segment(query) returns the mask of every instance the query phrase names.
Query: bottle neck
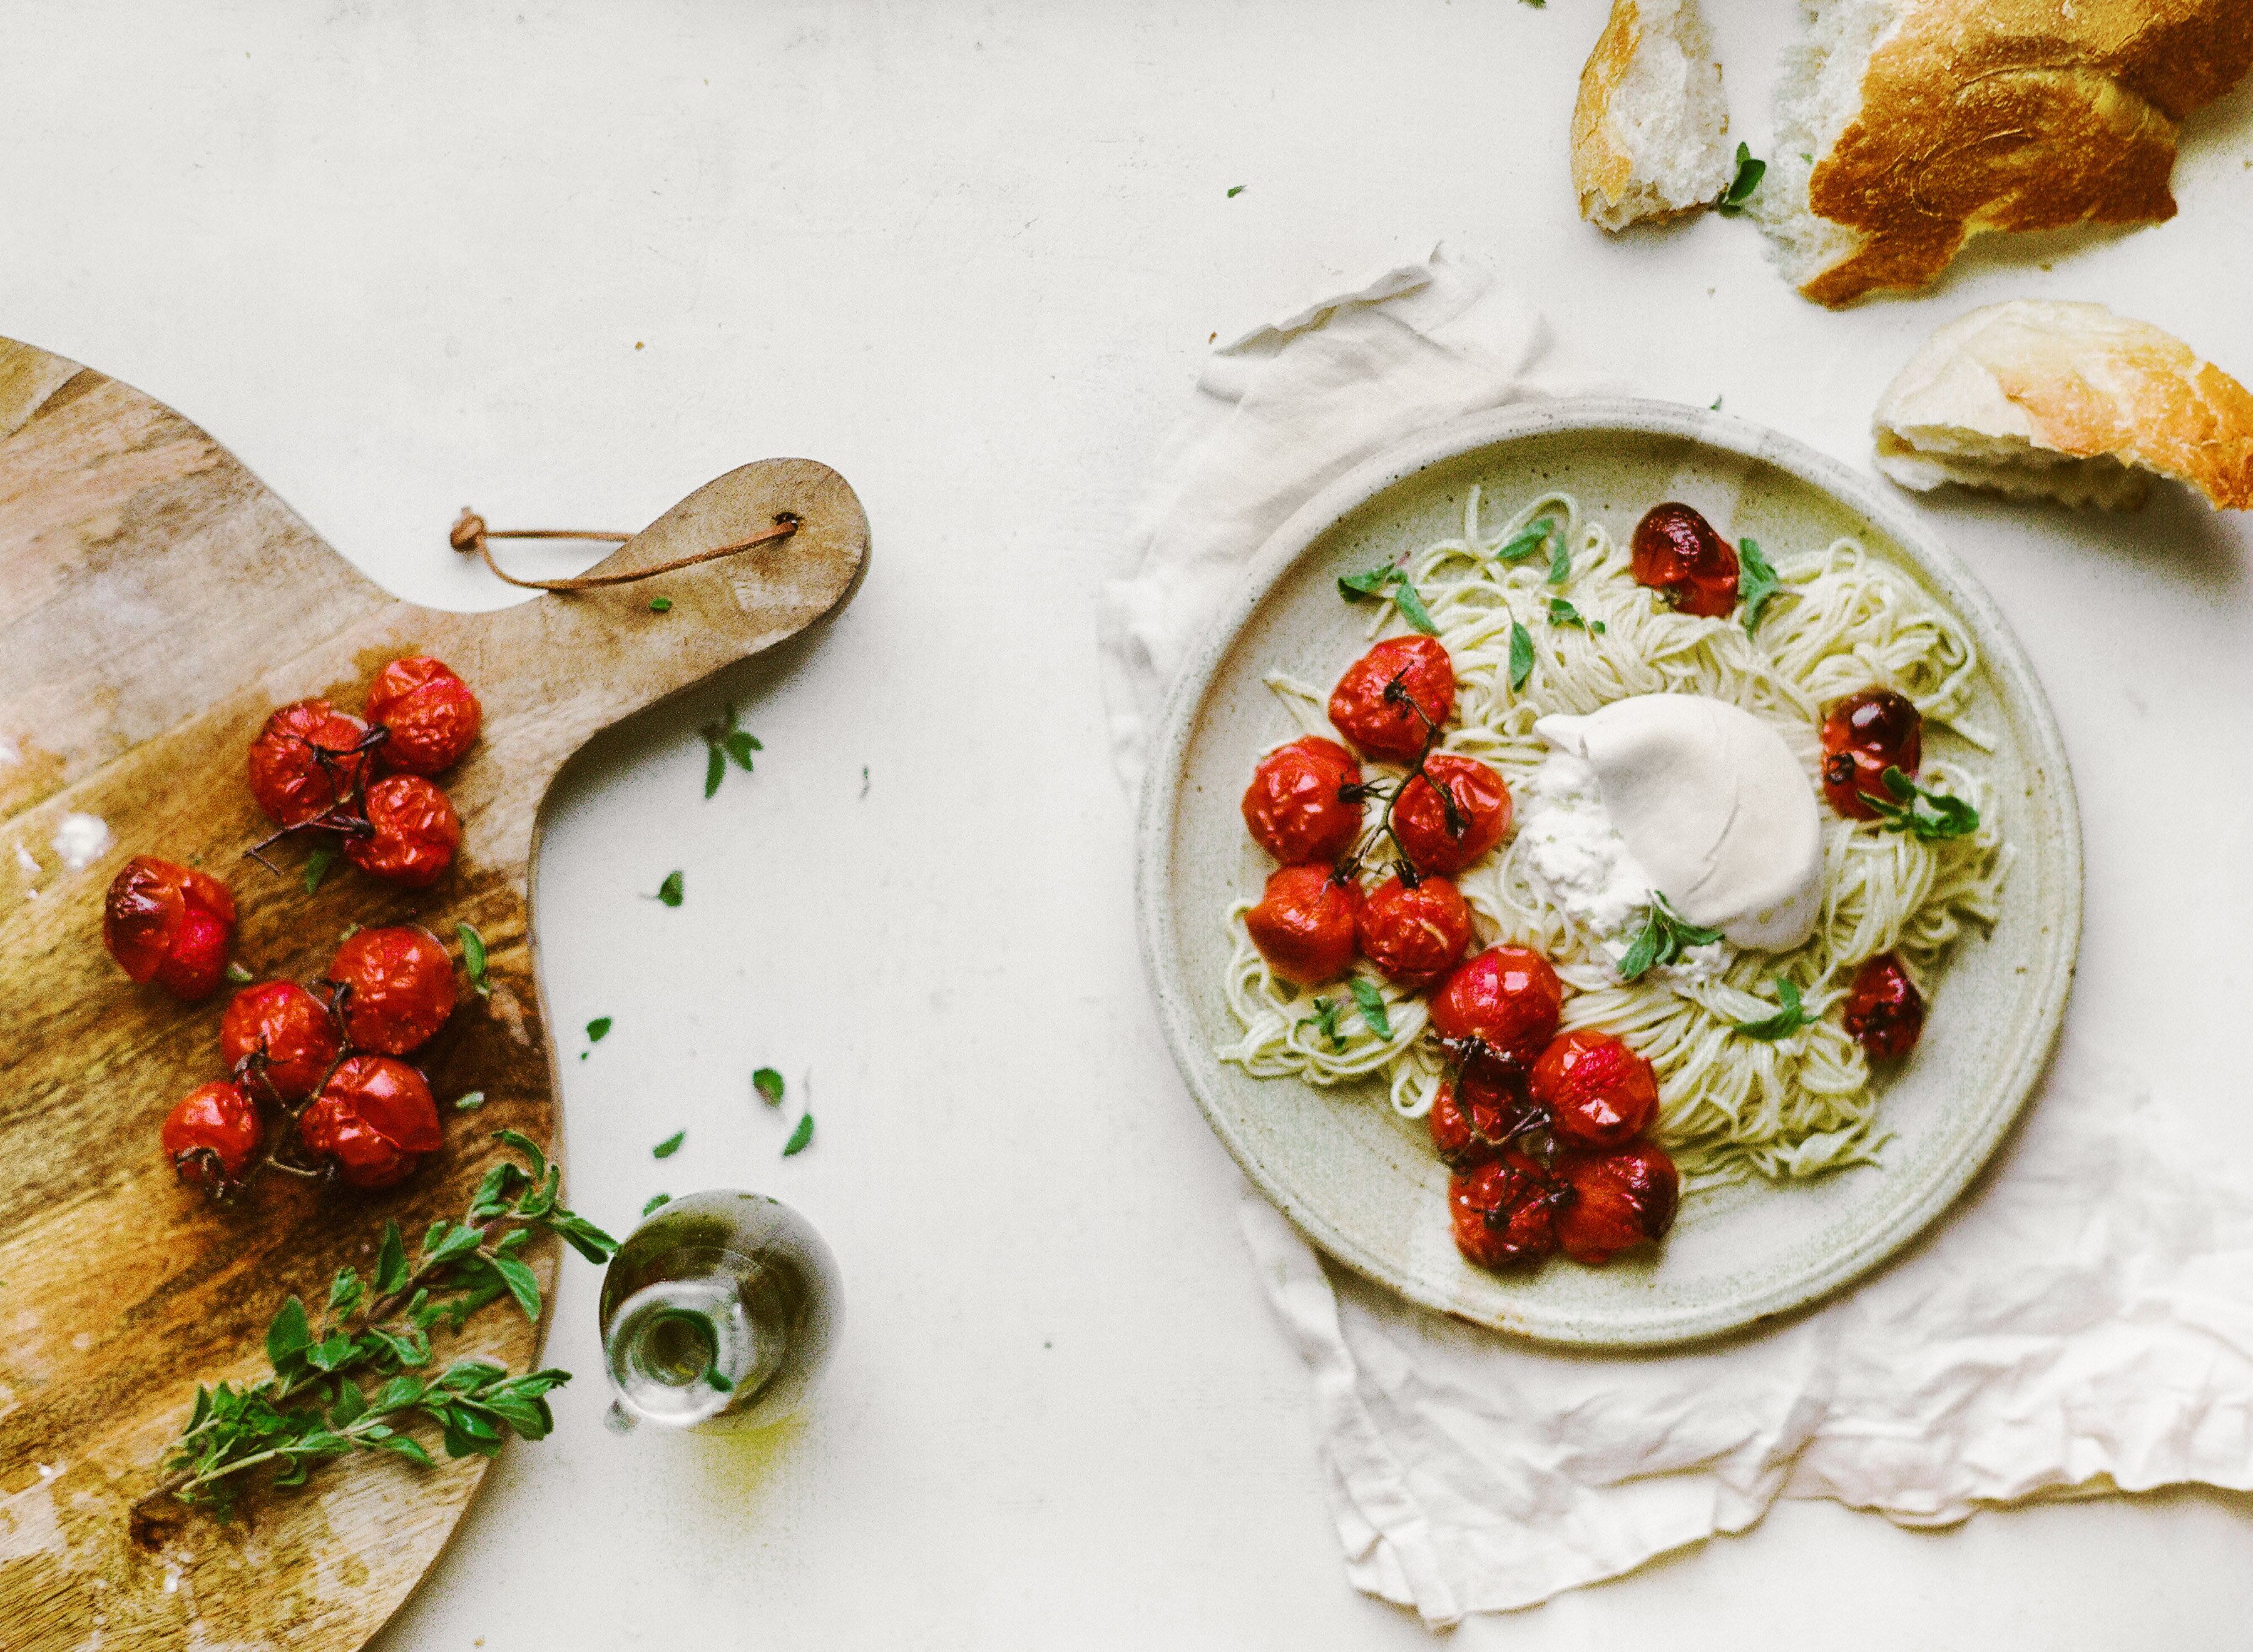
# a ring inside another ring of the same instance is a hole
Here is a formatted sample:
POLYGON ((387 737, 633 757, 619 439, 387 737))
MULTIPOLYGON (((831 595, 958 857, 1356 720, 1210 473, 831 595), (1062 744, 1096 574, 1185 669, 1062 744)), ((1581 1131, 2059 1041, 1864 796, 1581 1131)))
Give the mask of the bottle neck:
POLYGON ((627 1419, 686 1427, 715 1418, 734 1404, 757 1363, 757 1337, 732 1284, 725 1279, 659 1280, 630 1298, 613 1323, 605 1350, 612 1382, 627 1419))

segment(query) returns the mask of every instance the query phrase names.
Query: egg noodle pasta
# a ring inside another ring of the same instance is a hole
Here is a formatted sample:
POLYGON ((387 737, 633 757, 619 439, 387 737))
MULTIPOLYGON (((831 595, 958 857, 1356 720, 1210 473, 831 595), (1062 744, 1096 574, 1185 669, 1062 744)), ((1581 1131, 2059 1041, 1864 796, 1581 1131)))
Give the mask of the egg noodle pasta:
MULTIPOLYGON (((1438 749, 1489 763, 1518 796, 1551 752, 1534 724, 1550 714, 1587 714, 1630 694, 1708 694, 1770 723, 1817 784, 1817 724, 1827 703, 1872 685, 1891 688, 1977 751, 1992 749, 1989 736, 1961 721, 1979 662, 1966 630, 1907 579, 1849 538, 1814 552, 1772 558, 1779 584, 1750 635, 1741 618, 1684 615, 1632 578, 1629 552, 1563 492, 1537 496, 1494 529, 1471 488, 1461 536, 1428 544, 1405 565, 1457 676, 1456 713, 1438 749), (1522 626, 1533 660, 1521 688, 1510 686, 1513 628, 1522 626), (1522 533, 1546 517, 1556 534, 1522 533)), ((1516 942, 1545 953, 1568 989, 1561 1026, 1597 1028, 1622 1037, 1653 1063, 1662 1096, 1657 1133, 1693 1188, 1758 1176, 1791 1180, 1874 1161, 1882 1143, 1866 1056, 1830 1011, 1845 995, 1856 966, 1875 953, 1895 951, 1922 986, 1967 931, 1991 925, 2011 859, 1982 778, 1959 764, 1928 759, 1923 777, 1980 810, 1980 826, 1967 836, 1932 840, 1823 812, 1823 902, 1813 936, 1789 952, 1731 950, 1719 969, 1664 965, 1622 983, 1601 944, 1545 897, 1510 837, 1454 880, 1475 916, 1478 947, 1516 942), (1796 984, 1814 1021, 1770 1042, 1733 1030, 1776 1014, 1778 979, 1796 984)), ((1397 1112, 1422 1118, 1448 1071, 1419 995, 1387 983, 1364 960, 1354 982, 1309 991, 1275 977, 1243 929, 1252 896, 1231 905, 1227 1000, 1244 1034, 1216 1053, 1252 1075, 1336 1085, 1383 1077, 1397 1112)), ((1301 732, 1329 735, 1326 692, 1278 673, 1266 679, 1301 732)), ((1364 777, 1390 789, 1406 770, 1365 760, 1364 777)), ((1377 603, 1372 638, 1396 611, 1377 603)))

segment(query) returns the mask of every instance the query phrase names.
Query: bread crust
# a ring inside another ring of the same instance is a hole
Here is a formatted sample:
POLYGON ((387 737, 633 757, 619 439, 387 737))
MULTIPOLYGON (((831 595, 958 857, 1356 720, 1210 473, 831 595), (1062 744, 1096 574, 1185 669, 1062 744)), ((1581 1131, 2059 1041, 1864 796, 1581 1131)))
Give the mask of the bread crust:
POLYGON ((1872 52, 1860 87, 1860 108, 1809 175, 1810 210, 1861 235, 1863 244, 1801 285, 1804 296, 1836 306, 1879 289, 1921 287, 1945 267, 1972 233, 2164 220, 2177 210, 2169 185, 2180 119, 2227 90, 2253 65, 2253 3, 2235 0, 1908 0, 1902 17, 1872 52))
POLYGON ((1977 436, 2019 441, 2079 460, 2103 456, 2190 483, 2219 508, 2253 509, 2253 393, 2180 340, 2152 324, 2117 316, 2100 304, 2018 300, 1977 310, 1940 329, 1903 370, 1880 403, 1875 422, 1881 443, 1917 449, 1916 431, 1967 431, 1977 436))
POLYGON ((1636 0, 1615 0, 1608 21, 1583 68, 1575 104, 1571 133, 1572 172, 1583 218, 1593 220, 1595 201, 1615 208, 1626 196, 1633 172, 1633 158, 1627 150, 1611 138, 1608 122, 1612 99, 1623 80, 1641 39, 1641 21, 1636 0))

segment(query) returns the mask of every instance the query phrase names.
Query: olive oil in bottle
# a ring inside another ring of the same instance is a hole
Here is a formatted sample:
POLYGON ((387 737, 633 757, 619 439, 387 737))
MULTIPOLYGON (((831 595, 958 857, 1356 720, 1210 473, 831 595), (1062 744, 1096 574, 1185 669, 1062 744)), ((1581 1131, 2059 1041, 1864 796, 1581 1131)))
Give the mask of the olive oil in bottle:
POLYGON ((617 1398, 612 1418, 622 1427, 645 1422, 677 1427, 757 1428, 778 1421, 798 1409, 827 1359, 839 1329, 842 1297, 834 1258, 817 1231, 792 1209, 764 1195, 711 1189, 672 1201, 655 1211, 629 1236, 608 1265, 599 1304, 607 1368, 617 1398))

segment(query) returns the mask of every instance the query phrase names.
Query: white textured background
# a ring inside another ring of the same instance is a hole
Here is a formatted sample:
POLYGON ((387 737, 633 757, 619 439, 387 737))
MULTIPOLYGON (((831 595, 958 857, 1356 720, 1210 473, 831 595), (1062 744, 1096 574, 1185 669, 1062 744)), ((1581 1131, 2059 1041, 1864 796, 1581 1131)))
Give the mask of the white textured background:
MULTIPOLYGON (((1146 1004, 1130 930, 1126 812, 1099 737, 1091 608, 1127 503, 1208 343, 1447 239, 1498 264, 1648 394, 1712 401, 1860 462, 1875 394, 1930 327, 1973 303, 2024 293, 2096 298, 2169 327, 2253 379, 2253 93, 2194 122, 2166 227, 1974 255, 1929 298, 1825 315, 1779 285, 1750 227, 1714 220, 1612 246, 1575 220, 1564 171, 1566 116, 1598 0, 1131 4, 0 4, 0 331, 83 360, 170 401, 220 436, 354 562, 400 593, 454 607, 502 601, 443 540, 464 501, 493 519, 636 526, 721 470, 773 452, 822 457, 854 481, 875 529, 871 577, 837 625, 730 683, 768 755, 705 805, 694 725, 721 694, 608 738, 574 769, 554 806, 539 900, 546 973, 560 1028, 610 1014, 617 1029, 565 1076, 574 1203, 622 1228, 651 1190, 748 1184, 798 1202, 841 1252, 851 1309, 834 1379, 803 1422, 751 1442, 615 1437, 602 1427, 592 1270, 568 1263, 550 1356, 576 1371, 553 1441, 506 1454, 448 1556, 380 1643, 387 1649, 631 1645, 1222 1648, 1418 1644, 1421 1630, 1343 1584, 1307 1433, 1302 1373, 1269 1321, 1234 1231, 1234 1172, 1177 1087, 1146 1004), (812 1079, 820 1138, 790 1163, 746 1077, 762 1062, 812 1079), (678 912, 635 898, 678 866, 689 896, 678 912), (662 1165, 646 1149, 684 1126, 688 1145, 662 1165)), ((2054 698, 2082 789, 2092 882, 2075 1033, 2131 1060, 2243 1154, 2253 666, 2252 530, 2166 494, 2142 516, 2101 521, 1946 499, 1934 512, 2019 628, 2054 698)), ((1831 1507, 1786 1506, 1755 1532, 1456 1639, 1477 1646, 2239 1648, 2253 1501, 2194 1494, 1985 1516, 1950 1536, 1912 1536, 1831 1507)), ((1788 0, 1711 0, 1740 130, 1764 148, 1771 56, 1794 22, 1788 0)))

